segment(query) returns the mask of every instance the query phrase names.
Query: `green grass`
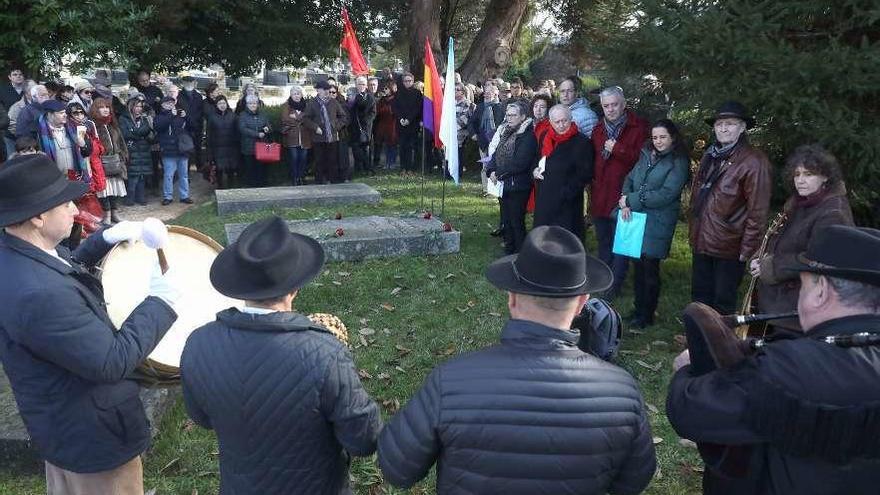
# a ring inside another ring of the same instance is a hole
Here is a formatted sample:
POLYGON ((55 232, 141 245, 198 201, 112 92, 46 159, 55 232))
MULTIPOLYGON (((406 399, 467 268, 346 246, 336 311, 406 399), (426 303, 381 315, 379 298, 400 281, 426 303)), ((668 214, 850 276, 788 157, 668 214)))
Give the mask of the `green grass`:
MULTIPOLYGON (((498 240, 487 234, 497 223, 497 202, 479 197, 479 178, 467 177, 464 186, 447 185, 445 216, 461 234, 461 253, 446 256, 384 259, 328 264, 323 273, 300 293, 295 305, 300 312, 330 312, 340 317, 350 329, 358 368, 371 375, 363 383, 387 415, 414 393, 430 369, 450 356, 496 343, 507 311, 505 294, 491 286, 482 275, 485 266, 502 253, 498 240), (374 329, 363 345, 357 335, 360 328, 374 329)), ((697 467, 701 465, 695 450, 680 445, 664 414, 665 396, 673 358, 679 351, 672 337, 681 330, 677 315, 689 300, 690 258, 683 225, 679 226, 671 257, 662 264, 662 288, 658 325, 639 333, 626 331, 619 363, 637 377, 649 407, 654 436, 662 441, 656 445, 659 467, 647 493, 677 495, 701 492, 697 467)), ((217 444, 212 432, 191 425, 180 402, 161 424, 161 431, 145 462, 145 489, 157 488, 157 494, 212 494, 218 492, 217 444)), ((394 215, 418 215, 421 208, 419 179, 403 179, 391 174, 363 180, 382 193, 382 204, 322 208, 279 210, 271 212, 290 219, 332 218, 338 210, 345 216, 373 214, 394 215)), ((373 458, 355 460, 350 474, 357 494, 434 493, 432 476, 410 491, 400 491, 384 484, 373 458)), ((190 210, 174 222, 197 229, 225 243, 224 223, 250 221, 268 215, 269 211, 218 218, 214 202, 190 210)), ((45 494, 42 473, 25 474, 14 468, 0 466, 0 494, 45 494)), ((426 205, 440 215, 441 182, 433 180, 426 183, 426 205)), ((615 305, 622 314, 630 313, 632 283, 615 305)), ((595 241, 588 232, 588 247, 594 252, 595 241)))

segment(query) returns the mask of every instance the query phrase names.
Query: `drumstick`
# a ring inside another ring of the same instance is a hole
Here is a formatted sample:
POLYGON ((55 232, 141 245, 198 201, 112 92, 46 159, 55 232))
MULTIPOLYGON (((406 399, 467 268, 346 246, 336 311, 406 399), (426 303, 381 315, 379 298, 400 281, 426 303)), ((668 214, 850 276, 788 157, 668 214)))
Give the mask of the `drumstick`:
POLYGON ((166 256, 163 248, 157 248, 156 252, 158 259, 161 271, 163 275, 168 272, 169 266, 166 256))

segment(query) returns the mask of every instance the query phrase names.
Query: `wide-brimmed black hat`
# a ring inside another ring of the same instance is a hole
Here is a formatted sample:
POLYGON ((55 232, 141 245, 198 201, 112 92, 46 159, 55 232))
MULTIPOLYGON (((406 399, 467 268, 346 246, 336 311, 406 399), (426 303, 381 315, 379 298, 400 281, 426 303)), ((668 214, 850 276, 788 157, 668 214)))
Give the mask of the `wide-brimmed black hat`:
POLYGON ((0 166, 0 228, 27 220, 60 205, 79 198, 88 191, 88 185, 81 181, 71 181, 60 171, 55 163, 44 154, 16 156, 0 166))
POLYGON ((799 272, 809 272, 857 281, 880 287, 880 230, 869 228, 840 225, 832 225, 821 229, 813 235, 808 244, 807 251, 796 256, 796 261, 781 268, 799 272))
POLYGON ((527 236, 519 253, 503 257, 492 263, 486 270, 486 277, 495 286, 511 292, 544 297, 569 297, 604 290, 611 286, 613 279, 612 271, 601 261, 586 254, 580 240, 573 234, 564 228, 556 226, 541 226, 533 229, 527 236))
POLYGON ((325 260, 324 250, 317 241, 307 236, 290 232, 285 222, 276 215, 253 223, 246 228, 237 239, 218 255, 210 268, 210 281, 217 291, 231 298, 243 300, 263 300, 282 296, 302 287, 320 273, 325 260))
POLYGON ((708 118, 705 120, 708 125, 714 126, 715 120, 727 118, 737 118, 744 121, 746 124, 747 129, 754 127, 755 121, 746 107, 741 103, 737 101, 726 101, 720 106, 713 117, 708 118))

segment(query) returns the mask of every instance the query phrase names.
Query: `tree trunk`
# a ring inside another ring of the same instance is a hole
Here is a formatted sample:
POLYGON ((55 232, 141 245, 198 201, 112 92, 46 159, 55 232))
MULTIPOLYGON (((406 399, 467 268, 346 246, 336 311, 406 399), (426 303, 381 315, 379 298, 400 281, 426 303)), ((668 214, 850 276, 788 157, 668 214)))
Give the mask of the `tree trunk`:
POLYGON ((500 76, 510 62, 510 58, 516 49, 520 31, 527 18, 528 0, 492 0, 486 10, 486 15, 478 33, 459 68, 462 80, 468 82, 474 82, 494 76, 500 76))
POLYGON ((409 60, 410 70, 417 80, 422 80, 424 71, 424 48, 426 36, 429 40, 436 60, 440 55, 439 31, 440 25, 440 16, 442 0, 410 0, 410 7, 409 29, 410 37, 409 60))

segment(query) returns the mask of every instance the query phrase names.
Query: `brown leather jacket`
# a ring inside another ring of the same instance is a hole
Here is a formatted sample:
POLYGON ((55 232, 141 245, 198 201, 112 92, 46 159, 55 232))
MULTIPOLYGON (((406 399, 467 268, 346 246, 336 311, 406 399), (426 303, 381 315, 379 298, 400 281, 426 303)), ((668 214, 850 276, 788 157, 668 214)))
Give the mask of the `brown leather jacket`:
POLYGON ((699 170, 693 181, 691 193, 691 213, 689 217, 690 244, 694 252, 732 260, 749 260, 759 248, 766 230, 771 192, 771 165, 765 154, 754 148, 745 139, 722 165, 723 171, 710 191, 700 212, 694 215, 693 209, 703 180, 701 172, 713 162, 707 152, 702 158, 699 170))
POLYGON ((323 128, 323 120, 321 106, 319 102, 319 98, 316 97, 309 100, 303 113, 302 126, 312 132, 312 143, 325 143, 336 142, 340 140, 340 133, 349 124, 348 114, 338 100, 331 98, 327 101, 326 107, 331 129, 329 136, 323 128), (319 127, 323 129, 320 135, 316 131, 319 127))
MULTIPOLYGON (((788 218, 779 230, 769 238, 766 254, 761 260, 759 280, 756 289, 756 297, 759 313, 778 313, 796 310, 800 284, 799 273, 785 270, 784 267, 794 262, 798 254, 805 251, 810 238, 823 227, 837 224, 854 225, 851 209, 846 196, 846 189, 844 183, 838 183, 830 188, 824 198, 817 205, 798 207, 794 197, 789 199, 783 208, 788 218)), ((773 321, 774 325, 794 330, 801 330, 797 319, 773 321)))

